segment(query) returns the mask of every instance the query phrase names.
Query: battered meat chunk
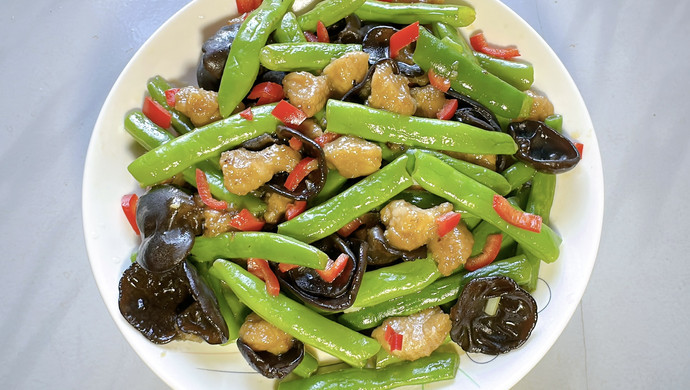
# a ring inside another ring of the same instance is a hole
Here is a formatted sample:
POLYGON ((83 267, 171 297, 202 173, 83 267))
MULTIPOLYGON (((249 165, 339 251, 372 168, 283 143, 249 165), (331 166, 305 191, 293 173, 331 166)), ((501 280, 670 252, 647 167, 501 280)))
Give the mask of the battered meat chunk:
POLYGON ((381 326, 375 329, 372 333, 372 337, 378 340, 385 349, 393 355, 402 359, 411 361, 428 356, 442 344, 449 333, 452 326, 449 316, 442 311, 439 307, 432 307, 406 317, 394 317, 386 319, 381 326), (388 325, 397 333, 403 335, 402 346, 400 350, 391 351, 388 343, 385 337, 385 332, 388 325))
POLYGON ((527 119, 541 121, 545 120, 549 116, 554 114, 554 109, 553 105, 548 98, 532 90, 528 90, 524 92, 529 96, 533 98, 533 102, 532 104, 531 111, 527 119))
POLYGON ((361 82, 364 78, 368 70, 368 64, 369 54, 360 51, 355 52, 350 52, 333 61, 323 69, 322 75, 327 78, 331 88, 332 94, 335 98, 340 98, 355 85, 361 82))
POLYGON ((278 355, 286 352, 291 349, 294 343, 294 338, 263 319, 254 313, 250 313, 247 317, 244 322, 239 331, 239 338, 256 351, 267 351, 275 355, 278 355))
POLYGON ((268 192, 265 197, 267 208, 263 216, 264 220, 269 223, 275 224, 279 222, 282 217, 285 213, 288 204, 290 204, 293 200, 277 193, 273 192, 268 192))
POLYGON ((335 167, 341 175, 347 178, 353 178, 368 175, 378 170, 381 165, 382 159, 382 150, 377 144, 367 141, 355 136, 349 136, 345 135, 340 137, 333 141, 326 144, 323 148, 329 166, 335 167))
POLYGON ((175 95, 175 109, 190 118, 195 127, 199 127, 221 119, 218 106, 217 97, 217 92, 209 91, 191 86, 179 89, 175 95))
POLYGON ((437 237, 437 228, 436 217, 453 210, 452 204, 447 202, 429 209, 422 209, 403 200, 394 200, 385 206, 381 211, 381 220, 386 227, 384 236, 391 246, 404 250, 413 250, 427 244, 428 242, 437 237))
POLYGON ((432 257, 437 263, 438 270, 445 276, 449 275, 455 270, 465 263, 471 254, 474 243, 474 239, 472 234, 467 228, 464 223, 460 222, 454 229, 446 234, 442 237, 437 236, 428 243, 427 247, 431 253, 432 257))
POLYGON ((307 117, 311 117, 324 107, 331 92, 328 80, 325 76, 315 76, 307 72, 292 72, 285 76, 283 80, 283 87, 285 95, 291 103, 303 111, 307 117))
POLYGON ((408 84, 408 80, 405 76, 394 74, 391 65, 386 62, 377 66, 372 77, 371 84, 371 94, 368 99, 368 103, 371 107, 383 109, 396 113, 406 115, 412 115, 415 113, 417 106, 415 99, 411 96, 408 84))
POLYGON ((446 102, 445 94, 430 84, 423 87, 416 87, 411 89, 411 94, 417 103, 417 109, 415 113, 416 116, 431 118, 436 118, 439 111, 442 109, 446 102))
POLYGON ((267 148, 256 152, 247 150, 243 148, 227 151, 221 154, 220 162, 223 173, 225 187, 231 192, 238 195, 245 195, 250 192, 255 190, 270 180, 274 174, 281 172, 291 172, 300 160, 300 154, 296 151, 285 145, 275 144, 267 148))

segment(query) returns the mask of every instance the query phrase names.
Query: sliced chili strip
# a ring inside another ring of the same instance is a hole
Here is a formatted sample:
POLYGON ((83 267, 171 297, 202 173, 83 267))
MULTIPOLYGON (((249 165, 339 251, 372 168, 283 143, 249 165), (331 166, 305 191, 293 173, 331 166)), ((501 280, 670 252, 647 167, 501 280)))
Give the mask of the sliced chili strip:
POLYGON ((263 105, 271 103, 277 102, 283 99, 284 95, 283 89, 281 85, 270 81, 266 81, 258 84, 252 88, 250 92, 247 96, 248 99, 258 99, 257 105, 263 105))
POLYGON ((176 99, 176 95, 179 90, 179 88, 170 88, 170 89, 164 91, 165 95, 166 101, 169 107, 174 108, 175 107, 176 99))
POLYGON ((303 34, 308 42, 319 42, 317 35, 307 31, 304 31, 303 34))
POLYGON ((280 291, 280 285, 278 280, 276 276, 271 269, 267 261, 263 259, 253 258, 249 258, 247 261, 247 270, 254 275, 265 282, 267 292, 272 296, 278 296, 280 291))
POLYGON ((500 48, 491 46, 487 43, 483 33, 478 33, 470 37, 470 42, 473 49, 478 52, 481 52, 490 56, 505 59, 511 59, 520 56, 519 50, 514 47, 504 48, 500 48))
POLYGON ((155 101, 149 96, 146 96, 143 106, 142 111, 146 117, 153 121, 157 125, 163 128, 169 128, 171 124, 172 117, 169 111, 168 111, 161 105, 155 101))
POLYGON ((394 33, 390 38, 390 54, 391 58, 396 58, 401 50, 406 46, 417 40, 419 36, 419 22, 415 22, 394 33))
POLYGON ((254 117, 250 107, 247 108, 239 113, 240 117, 241 117, 249 121, 252 121, 254 117))
POLYGON ((469 271, 474 271, 490 264, 496 259, 500 251, 503 237, 500 233, 498 234, 494 234, 487 236, 482 252, 478 255, 469 258, 465 263, 464 268, 469 271))
POLYGON ((580 155, 581 159, 582 158, 584 146, 582 143, 576 142, 574 145, 578 151, 580 155))
POLYGON ((437 89, 445 93, 449 90, 451 85, 450 80, 442 76, 437 74, 431 67, 428 71, 427 75, 429 79, 430 84, 437 89))
POLYGON ((238 13, 248 13, 256 9, 257 8, 262 4, 262 0, 236 0, 237 10, 238 8, 238 13))
POLYGON ((302 124, 307 118, 306 114, 301 110, 288 102, 284 100, 281 100, 272 111, 272 115, 274 116, 286 125, 295 128, 302 124))
POLYGON ((538 215, 524 212, 524 211, 514 208, 502 195, 495 194, 493 200, 493 208, 502 219, 514 226, 537 233, 541 231, 542 218, 538 215))
POLYGON ((349 256, 343 253, 339 255, 335 261, 329 260, 325 270, 316 270, 323 280, 328 283, 332 282, 340 275, 346 266, 349 260, 349 256))
POLYGON ((318 43, 319 42, 326 43, 330 43, 330 40, 328 32, 323 22, 319 21, 318 21, 316 30, 318 43))
POLYGON ((438 230, 437 231, 440 238, 444 236, 455 228, 459 223, 461 219, 461 213, 451 211, 447 213, 443 214, 436 218, 436 222, 438 226, 438 230))
POLYGON ((206 175, 203 171, 197 168, 196 171, 196 181, 197 189, 201 199, 205 205, 212 209, 217 210, 226 210, 228 206, 227 201, 217 200, 213 198, 210 190, 206 175))
POLYGON ((296 151, 298 151, 302 148, 303 144, 302 140, 293 136, 294 137, 291 137, 288 143, 289 143, 290 148, 291 148, 296 151))
POLYGON ((231 219, 229 223, 231 226, 242 231, 259 231, 264 227, 265 222, 255 217, 247 208, 241 210, 238 214, 231 219))
POLYGON ((458 99, 447 99, 446 102, 442 108, 437 114, 437 118, 443 120, 447 120, 452 119, 454 115, 458 108, 458 99))
POLYGON ((316 137, 314 140, 319 146, 323 147, 328 143, 333 141, 339 137, 340 137, 340 134, 335 133, 331 132, 325 132, 320 136, 316 137))
POLYGON ((385 339, 388 344, 391 351, 400 350, 402 349, 403 334, 398 333, 389 325, 387 325, 384 336, 385 339))
POLYGON ((318 168, 318 162, 316 158, 310 157, 305 157, 300 161, 290 173, 287 178, 284 185, 289 191, 293 191, 297 188, 300 183, 309 173, 318 168))
POLYGON ((338 230, 337 233, 342 237, 347 237, 360 227, 363 223, 359 218, 356 218, 345 225, 338 230))
POLYGON ((138 196, 135 194, 126 194, 121 199, 121 206, 124 213, 126 217, 132 228, 137 235, 140 235, 140 231, 137 225, 136 220, 136 210, 138 202, 138 196))
POLYGON ((297 265, 286 263, 279 263, 278 267, 281 273, 284 273, 296 268, 300 267, 297 265))
POLYGON ((306 210, 307 206, 307 202, 303 200, 298 200, 293 203, 288 204, 286 209, 285 216, 286 220, 290 220, 294 218, 306 210))

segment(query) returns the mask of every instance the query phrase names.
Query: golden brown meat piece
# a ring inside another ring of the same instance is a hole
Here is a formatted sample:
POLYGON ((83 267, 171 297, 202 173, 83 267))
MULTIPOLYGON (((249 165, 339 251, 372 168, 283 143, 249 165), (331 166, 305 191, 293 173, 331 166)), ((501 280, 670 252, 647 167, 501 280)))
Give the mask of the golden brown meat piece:
POLYGON ((386 62, 377 66, 372 77, 371 84, 371 94, 368 99, 368 105, 375 108, 384 109, 396 113, 404 115, 412 115, 415 113, 417 106, 415 99, 411 96, 408 84, 408 80, 405 76, 394 74, 391 65, 386 62))
POLYGON ((279 355, 286 352, 291 349, 294 343, 294 338, 263 319, 254 313, 249 314, 240 328, 238 337, 255 351, 267 351, 275 355, 279 355))
POLYGON ((427 244, 428 242, 437 237, 437 228, 436 217, 453 210, 452 204, 447 202, 429 209, 422 209, 403 200, 394 200, 385 206, 381 211, 381 220, 386 227, 384 235, 390 245, 396 248, 404 250, 413 250, 427 244))
POLYGON ((268 223, 275 224, 279 222, 285 213, 288 204, 290 204, 293 200, 277 193, 273 192, 268 192, 265 197, 265 199, 267 206, 266 210, 263 215, 264 220, 268 223))
POLYGON ((283 87, 285 95, 291 103, 300 109, 310 118, 324 107, 330 94, 330 88, 328 80, 325 76, 315 76, 307 72, 293 72, 286 75, 283 81, 283 87))
POLYGON ((333 61, 323 69, 322 75, 327 77, 332 93, 333 97, 340 98, 355 85, 361 82, 364 78, 368 70, 368 65, 369 54, 360 51, 355 52, 350 52, 333 61))
POLYGON ((291 172, 300 160, 300 154, 288 146, 276 144, 257 152, 247 150, 243 148, 227 151, 221 154, 220 163, 223 173, 225 187, 234 194, 243 195, 255 190, 270 180, 274 174, 281 172, 291 172))
POLYGON ((199 127, 221 119, 218 106, 217 97, 217 92, 204 90, 204 89, 188 86, 189 87, 180 88, 175 95, 175 109, 190 118, 195 127, 199 127))
POLYGON ((380 168, 382 161, 382 150, 378 145, 355 136, 349 136, 345 135, 340 137, 333 141, 326 144, 323 148, 328 165, 334 167, 343 176, 347 178, 353 178, 368 175, 376 171, 380 168))
POLYGON ((472 234, 467 228, 464 223, 460 222, 455 228, 442 237, 437 236, 428 243, 427 247, 431 253, 432 257, 437 263, 438 269, 444 276, 448 276, 456 269, 465 264, 471 253, 474 243, 474 239, 472 234))
POLYGON ((452 157, 478 165, 495 171, 496 169, 497 155, 485 155, 464 153, 458 152, 446 151, 444 153, 452 157))
POLYGON ((417 101, 417 109, 415 113, 416 116, 431 118, 437 118, 438 112, 442 109, 446 102, 445 94, 436 88, 429 84, 423 87, 415 87, 410 90, 412 97, 417 101))
POLYGON ((231 230, 232 228, 229 223, 235 213, 230 213, 226 211, 221 211, 208 208, 204 208, 203 214, 204 218, 204 226, 203 235, 209 237, 213 237, 231 230))
POLYGON ((449 333, 452 326, 452 323, 448 315, 444 313, 439 307, 432 307, 406 317, 392 317, 385 320, 382 325, 375 329, 372 333, 372 337, 378 340, 385 349, 393 355, 399 358, 410 361, 428 356, 442 344, 449 333), (397 333, 402 335, 402 348, 399 350, 391 351, 388 343, 385 337, 385 333, 388 325, 397 333))
POLYGON ((524 92, 529 96, 533 98, 533 101, 530 113, 527 119, 534 120, 543 121, 549 116, 554 114, 554 106, 546 96, 541 95, 536 92, 532 90, 528 90, 524 92))

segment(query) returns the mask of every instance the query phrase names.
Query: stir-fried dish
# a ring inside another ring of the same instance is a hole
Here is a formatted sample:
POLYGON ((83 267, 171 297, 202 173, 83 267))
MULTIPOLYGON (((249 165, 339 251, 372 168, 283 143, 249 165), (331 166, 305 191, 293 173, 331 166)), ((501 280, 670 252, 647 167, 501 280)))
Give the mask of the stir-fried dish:
POLYGON ((120 282, 120 311, 126 320, 152 342, 162 344, 174 340, 198 340, 212 344, 235 344, 249 365, 264 376, 279 379, 279 389, 392 387, 451 379, 456 375, 460 350, 496 355, 521 347, 537 322, 536 304, 529 292, 535 289, 541 263, 558 260, 560 238, 548 224, 557 174, 574 168, 583 148, 561 132, 561 118, 547 97, 532 87, 533 66, 517 59, 517 47, 501 48, 488 43, 480 31, 466 41, 456 28, 470 25, 476 16, 472 7, 432 1, 323 0, 307 13, 293 14, 290 0, 236 1, 241 14, 210 36, 200 49, 196 85, 173 86, 161 76, 151 78, 143 108, 127 114, 124 128, 148 151, 129 164, 129 171, 142 187, 142 193, 124 195, 121 205, 141 243, 120 282), (321 374, 317 350, 337 358, 352 367, 321 374))

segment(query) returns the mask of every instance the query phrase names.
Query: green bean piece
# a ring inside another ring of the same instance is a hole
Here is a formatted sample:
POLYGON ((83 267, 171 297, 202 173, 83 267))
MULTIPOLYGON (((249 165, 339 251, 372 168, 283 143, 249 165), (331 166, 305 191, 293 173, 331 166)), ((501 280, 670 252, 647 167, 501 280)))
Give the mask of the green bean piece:
POLYGON ((325 26, 329 26, 351 14, 364 3, 364 0, 325 0, 319 2, 309 11, 297 17, 297 20, 303 31, 315 31, 318 23, 320 20, 325 26))
POLYGON ((482 68, 521 91, 529 90, 534 82, 534 69, 532 64, 515 60, 507 60, 490 56, 480 52, 474 52, 475 57, 482 68))
POLYGON ((470 256, 476 256, 482 252, 488 236, 494 234, 504 234, 501 242, 501 248, 502 250, 515 243, 515 240, 511 237, 507 235, 502 233, 500 229, 493 225, 485 221, 483 221, 475 227, 472 231, 474 239, 474 245, 470 256))
POLYGON ((404 360, 394 355, 393 355, 384 348, 381 348, 375 357, 375 364, 376 368, 382 368, 394 364, 404 362, 404 360))
POLYGON ((259 57, 261 65, 271 70, 288 72, 293 71, 305 71, 318 72, 322 70, 333 60, 339 58, 348 52, 361 51, 363 47, 359 44, 346 44, 311 42, 306 42, 302 43, 279 43, 267 45, 260 50, 259 57))
POLYGON ((533 232, 510 224, 501 218, 493 208, 494 191, 460 173, 440 160, 428 154, 417 152, 415 156, 415 169, 412 176, 417 183, 427 190, 450 201, 458 208, 480 217, 498 228, 503 232, 509 235, 530 252, 539 256, 545 261, 552 262, 558 258, 561 239, 548 225, 542 223, 540 232, 533 232), (447 185, 452 182, 456 185, 447 185))
POLYGON ((219 258, 228 259, 240 258, 244 259, 251 258, 259 258, 276 262, 293 264, 318 269, 324 269, 329 259, 328 255, 316 248, 290 237, 270 232, 231 232, 212 237, 201 236, 196 238, 191 253, 198 262, 211 262, 219 258))
POLYGON ((418 291, 427 286, 441 276, 435 261, 430 258, 425 259, 420 259, 401 263, 366 272, 363 277, 361 285, 353 307, 362 307, 371 306, 388 300, 397 297, 418 291))
POLYGON ((217 300, 221 314, 228 328, 229 334, 228 341, 226 345, 235 341, 239 334, 239 330, 245 318, 239 318, 235 316, 223 294, 221 283, 218 279, 212 276, 206 271, 201 276, 213 292, 217 300))
POLYGON ((516 190, 517 189, 532 179, 536 171, 536 170, 523 162, 518 161, 507 168, 502 172, 503 177, 507 180, 512 190, 516 190))
POLYGON ((129 172, 144 186, 153 185, 169 178, 182 171, 186 168, 228 149, 238 145, 245 141, 265 133, 273 132, 279 123, 278 119, 271 114, 275 104, 269 104, 252 108, 254 118, 250 122, 237 114, 225 119, 211 123, 192 132, 182 135, 151 150, 133 161, 128 167, 129 172))
POLYGON ((180 134, 184 134, 194 130, 195 127, 187 116, 174 109, 174 107, 170 107, 165 96, 165 91, 172 88, 170 84, 162 77, 158 75, 148 81, 147 85, 147 89, 152 98, 171 113, 171 123, 173 128, 180 134))
POLYGON ((307 42, 307 40, 297 21, 295 14, 291 12, 287 12, 284 16, 279 26, 274 32, 273 36, 276 42, 281 43, 298 43, 307 42))
POLYGON ((343 187, 347 181, 347 178, 343 177, 337 170, 333 169, 329 169, 326 181, 322 189, 317 196, 312 199, 308 201, 310 207, 314 207, 323 203, 340 192, 343 187))
POLYGON ((560 133, 562 132, 563 119, 562 115, 558 114, 553 114, 544 119, 544 123, 548 126, 560 133))
POLYGON ((304 356, 301 362, 296 366, 292 372, 296 375, 305 378, 309 377, 314 374, 317 370, 319 366, 318 360, 316 358, 306 351, 305 350, 304 356))
POLYGON ((517 150, 517 146, 513 140, 508 134, 484 130, 461 122, 435 119, 403 115, 354 103, 330 99, 326 105, 327 130, 334 133, 354 135, 370 140, 380 142, 390 142, 408 145, 413 147, 478 154, 514 154, 517 150))
POLYGON ((378 352, 380 345, 376 340, 358 333, 320 315, 303 305, 287 297, 282 293, 275 297, 270 295, 266 290, 264 282, 235 263, 223 260, 217 260, 210 269, 210 273, 225 282, 241 300, 255 313, 278 328, 306 344, 328 353, 350 365, 357 367, 363 367, 367 360, 378 352))
POLYGON ((425 209, 431 208, 445 202, 445 199, 444 199, 424 190, 418 189, 414 189, 410 188, 403 191, 397 195, 390 200, 396 200, 401 199, 420 208, 425 209))
POLYGON ((499 275, 510 277, 521 285, 529 281, 531 268, 527 259, 524 255, 494 262, 473 272, 462 271, 456 274, 438 279, 420 291, 399 297, 355 311, 342 314, 337 320, 351 329, 360 331, 378 326, 387 318, 397 316, 404 316, 413 314, 428 308, 455 301, 465 285, 474 278, 499 275))
MULTIPOLYGON (((266 204, 259 198, 250 194, 240 196, 232 193, 227 190, 224 185, 222 172, 218 169, 212 161, 206 160, 199 163, 182 171, 183 178, 190 184, 196 186, 196 168, 201 169, 206 175, 210 191, 215 198, 226 201, 231 208, 239 209, 246 208, 254 214, 259 215, 263 213, 266 209, 266 204)), ((133 111, 125 117, 125 129, 132 137, 146 149, 150 150, 160 146, 174 139, 174 137, 164 129, 158 126, 151 121, 140 111, 133 111)))
POLYGON ((260 68, 259 55, 260 50, 265 46, 270 35, 280 24, 284 16, 291 8, 294 0, 264 0, 258 8, 249 14, 241 26, 231 46, 224 69, 218 93, 218 101, 220 113, 224 118, 229 117, 238 105, 250 91, 257 76, 260 68))
POLYGON ((409 385, 417 385, 452 379, 456 376, 459 365, 460 358, 455 350, 446 349, 437 351, 428 356, 412 361, 393 364, 383 368, 351 368, 315 375, 309 378, 280 382, 277 390, 383 390, 409 385))
POLYGON ((335 232, 349 222, 369 211, 383 204, 406 188, 413 184, 413 180, 407 172, 406 167, 408 156, 404 155, 350 187, 321 205, 311 208, 294 218, 278 225, 278 233, 293 237, 304 242, 312 242, 325 237, 335 232))
POLYGON ((391 3, 368 0, 354 12, 362 21, 370 21, 400 24, 410 24, 418 21, 422 24, 429 24, 437 22, 446 23, 455 27, 464 27, 469 25, 475 20, 476 14, 473 8, 466 6, 447 4, 407 3, 391 3))
POLYGON ((457 43, 461 54, 470 61, 478 65, 478 60, 474 57, 474 52, 465 38, 461 36, 457 28, 442 22, 436 22, 432 24, 432 31, 435 36, 440 39, 447 37, 454 42, 457 43))
POLYGON ((496 115, 508 118, 526 117, 530 111, 532 103, 532 98, 499 78, 489 73, 459 52, 450 38, 438 39, 424 28, 420 28, 420 32, 413 58, 416 64, 426 71, 433 68, 436 73, 449 79, 454 90, 467 96, 484 105, 496 115))

